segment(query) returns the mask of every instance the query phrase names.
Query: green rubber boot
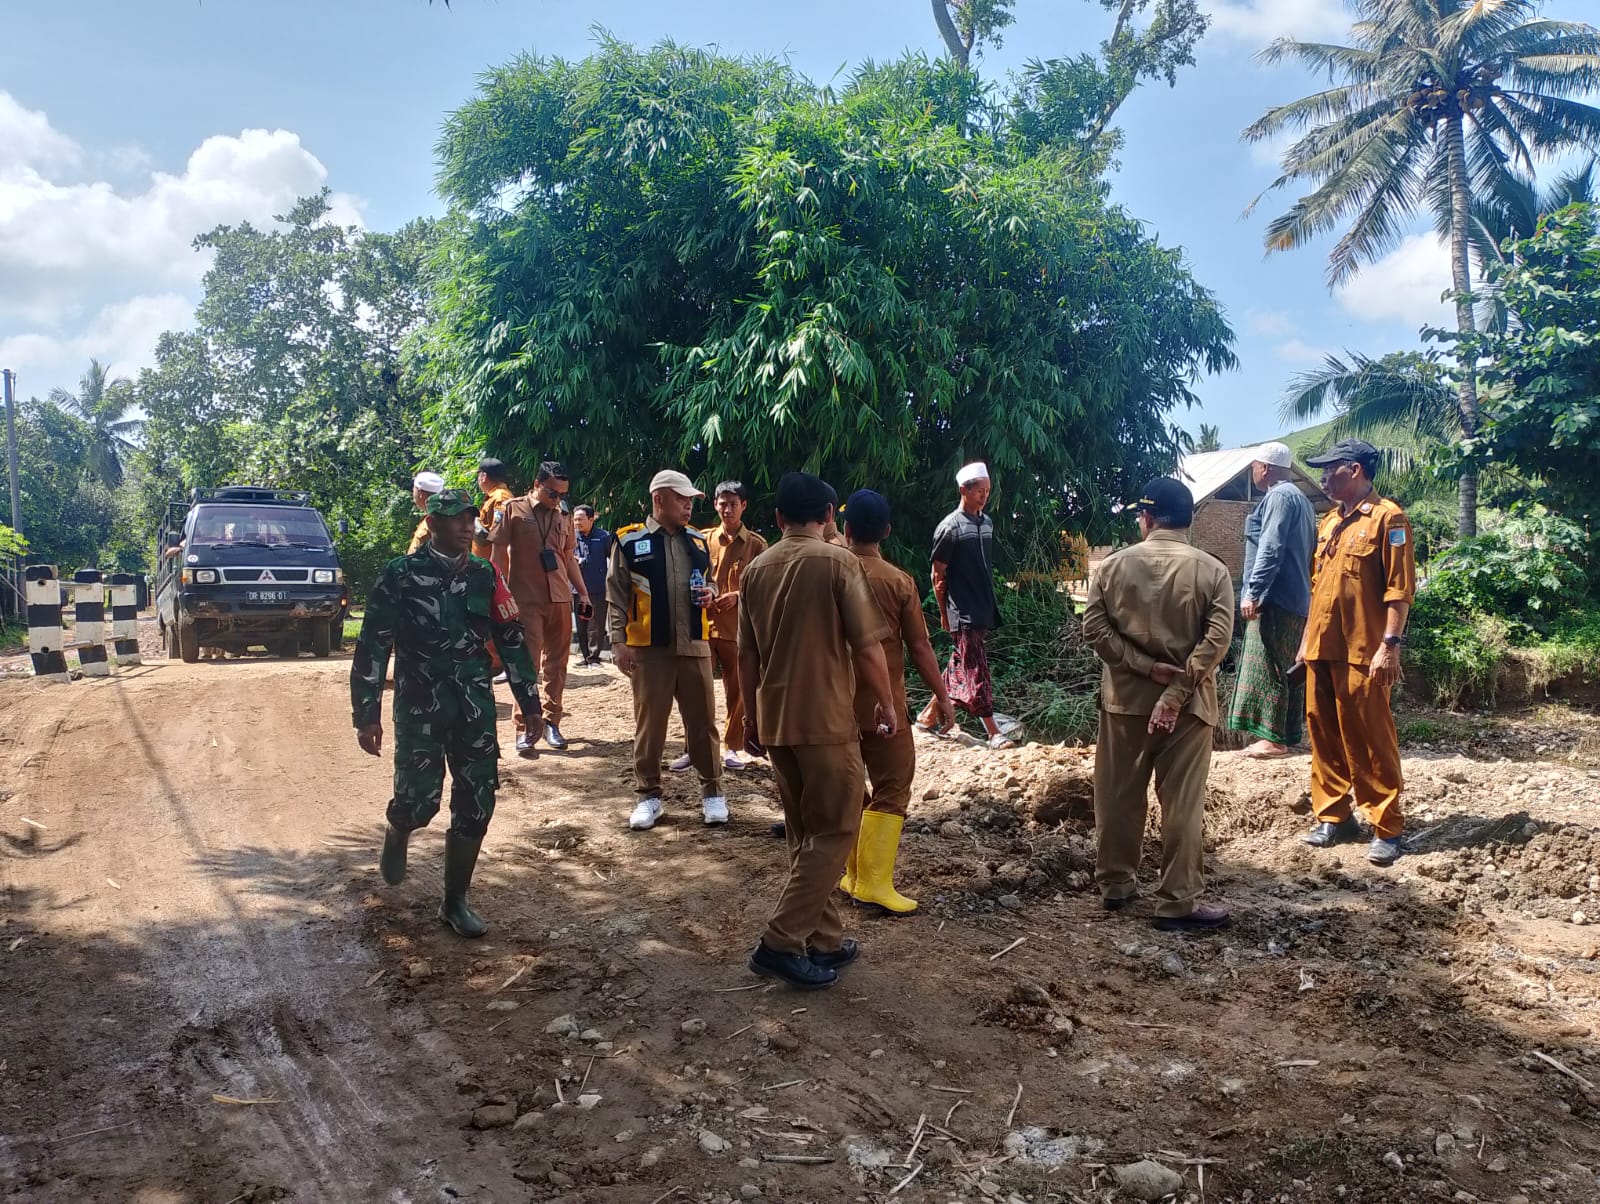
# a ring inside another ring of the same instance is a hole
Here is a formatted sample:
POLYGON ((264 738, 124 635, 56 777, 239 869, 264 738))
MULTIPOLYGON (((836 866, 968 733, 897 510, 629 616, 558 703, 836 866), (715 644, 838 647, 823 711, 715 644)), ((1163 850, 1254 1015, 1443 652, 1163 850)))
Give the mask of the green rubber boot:
POLYGON ((392 886, 399 885, 406 875, 409 832, 396 829, 392 824, 386 824, 385 835, 380 860, 380 872, 385 882, 392 886))
POLYGON ((471 909, 466 900, 481 846, 481 840, 470 840, 448 831, 445 838, 444 900, 439 909, 438 916, 459 935, 466 938, 480 938, 487 932, 487 924, 471 909))

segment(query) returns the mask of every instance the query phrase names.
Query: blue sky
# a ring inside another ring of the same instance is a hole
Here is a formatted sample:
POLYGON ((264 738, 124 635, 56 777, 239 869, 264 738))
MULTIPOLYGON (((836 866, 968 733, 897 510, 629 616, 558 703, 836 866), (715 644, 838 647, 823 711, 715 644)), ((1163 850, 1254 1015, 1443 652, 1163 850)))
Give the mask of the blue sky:
MULTIPOLYGON (((343 218, 384 230, 441 208, 433 190, 433 146, 443 116, 472 93, 479 72, 524 50, 572 58, 588 53, 594 24, 641 45, 666 37, 731 52, 781 55, 818 81, 862 59, 941 49, 926 0, 814 0, 802 5, 729 0, 593 0, 581 5, 540 0, 457 0, 451 9, 417 0, 55 0, 5 6, 6 71, 0 78, 0 365, 18 370, 25 395, 73 384, 91 354, 130 374, 148 361, 158 333, 188 323, 205 264, 188 246, 194 235, 223 221, 262 220, 326 183, 343 218)), ((1242 369, 1202 382, 1203 407, 1180 420, 1193 431, 1203 421, 1219 424, 1225 446, 1259 441, 1278 432, 1277 401, 1289 378, 1343 347, 1375 353, 1416 345, 1420 327, 1449 317, 1437 298, 1448 283, 1445 259, 1430 237, 1420 234, 1338 294, 1324 285, 1325 248, 1263 257, 1261 230, 1280 205, 1272 198, 1248 221, 1242 210, 1276 174, 1269 155, 1240 143, 1237 133, 1271 104, 1311 91, 1315 81, 1295 70, 1260 68, 1251 56, 1276 35, 1334 39, 1349 25, 1341 0, 1201 0, 1215 18, 1196 65, 1173 88, 1146 85, 1120 115, 1126 140, 1115 198, 1165 243, 1185 248, 1197 277, 1220 297, 1238 334, 1242 369)), ((1018 22, 979 67, 993 81, 1030 59, 1091 49, 1109 29, 1109 17, 1090 0, 1018 0, 1018 22)), ((1553 0, 1545 15, 1593 20, 1593 0, 1553 0)))

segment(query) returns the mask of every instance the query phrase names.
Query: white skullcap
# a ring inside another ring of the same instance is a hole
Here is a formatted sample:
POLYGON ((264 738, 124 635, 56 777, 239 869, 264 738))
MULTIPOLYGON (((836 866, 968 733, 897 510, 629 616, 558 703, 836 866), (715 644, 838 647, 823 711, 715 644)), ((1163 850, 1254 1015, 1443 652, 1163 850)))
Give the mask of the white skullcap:
POLYGON ((444 478, 438 473, 425 471, 415 475, 413 482, 414 489, 431 494, 441 493, 445 487, 444 478))
POLYGON ((1270 441, 1255 447, 1252 452, 1253 460, 1276 468, 1288 468, 1293 466, 1293 455, 1290 448, 1282 442, 1270 441))
POLYGON ((962 467, 956 475, 957 486, 966 486, 989 478, 989 472, 984 462, 972 462, 962 467))

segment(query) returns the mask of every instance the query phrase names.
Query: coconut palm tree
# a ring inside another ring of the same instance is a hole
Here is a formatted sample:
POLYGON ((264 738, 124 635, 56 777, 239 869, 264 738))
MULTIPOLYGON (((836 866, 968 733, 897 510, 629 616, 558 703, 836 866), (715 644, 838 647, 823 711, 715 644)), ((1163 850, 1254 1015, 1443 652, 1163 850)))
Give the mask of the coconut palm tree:
POLYGON ((1461 435, 1459 404, 1448 375, 1432 357, 1413 352, 1395 353, 1376 359, 1350 352, 1347 359, 1330 354, 1319 367, 1294 377, 1280 402, 1280 418, 1285 425, 1299 425, 1318 420, 1330 409, 1335 415, 1325 435, 1330 441, 1360 437, 1384 449, 1386 470, 1402 475, 1419 470, 1430 447, 1456 441, 1461 435))
MULTIPOLYGON (((1348 46, 1281 39, 1261 54, 1266 63, 1294 61, 1331 76, 1334 86, 1270 110, 1243 133, 1251 142, 1294 130, 1300 135, 1282 158, 1282 173, 1269 189, 1310 186, 1288 211, 1269 224, 1266 241, 1269 252, 1298 247, 1339 228, 1344 230, 1330 254, 1329 285, 1341 283, 1397 245, 1420 208, 1430 211, 1448 234, 1457 330, 1469 339, 1476 329, 1471 286, 1472 201, 1502 195, 1511 179, 1533 177, 1536 159, 1576 148, 1600 152, 1600 109, 1580 100, 1600 87, 1600 31, 1588 24, 1538 19, 1538 0, 1354 0, 1358 16, 1348 46)), ((1470 438, 1479 425, 1472 355, 1463 344, 1456 383, 1462 435, 1470 438)), ((1460 480, 1458 526, 1463 535, 1476 532, 1477 473, 1464 473, 1460 480)))
POLYGON ((128 378, 111 377, 109 365, 103 365, 96 359, 91 359, 89 367, 82 378, 76 395, 58 387, 50 392, 51 402, 84 422, 91 429, 85 468, 108 487, 115 488, 121 484, 123 477, 123 457, 136 448, 134 440, 142 427, 142 420, 128 416, 134 407, 133 388, 128 378))

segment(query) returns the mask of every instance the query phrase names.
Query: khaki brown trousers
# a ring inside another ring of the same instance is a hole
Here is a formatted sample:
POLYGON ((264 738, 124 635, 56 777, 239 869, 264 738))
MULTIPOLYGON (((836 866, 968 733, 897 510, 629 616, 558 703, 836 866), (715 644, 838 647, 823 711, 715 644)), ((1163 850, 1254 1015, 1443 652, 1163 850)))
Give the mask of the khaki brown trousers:
POLYGON ((902 817, 907 816, 916 766, 915 742, 910 721, 902 715, 895 736, 886 739, 875 734, 863 735, 861 749, 868 785, 865 795, 865 809, 902 817))
MULTIPOLYGON (((559 725, 565 713, 562 707, 572 638, 572 608, 569 602, 519 605, 528 655, 539 671, 544 715, 546 723, 559 725)), ((515 713, 515 727, 519 733, 525 728, 519 708, 515 713)))
POLYGON ((770 950, 804 956, 809 949, 832 953, 842 947, 843 922, 833 896, 859 832, 865 773, 859 743, 767 747, 779 789, 785 819, 789 872, 762 940, 770 950))
POLYGON ((708 642, 721 673, 727 718, 723 731, 724 746, 731 750, 742 750, 744 743, 743 729, 744 721, 744 709, 740 686, 739 658, 737 641, 712 637, 708 642))
POLYGON ((1400 800, 1403 782, 1397 732, 1390 706, 1390 689, 1374 685, 1365 666, 1321 660, 1307 662, 1307 726, 1311 747, 1311 803, 1316 821, 1335 823, 1351 818, 1351 798, 1379 837, 1392 840, 1404 831, 1400 800))
POLYGON ((632 681, 635 726, 634 763, 637 793, 642 797, 659 797, 661 792, 661 763, 674 701, 685 729, 687 750, 700 779, 703 797, 721 796, 722 761, 716 724, 711 658, 657 654, 634 648, 636 658, 632 681))
POLYGON ((1147 716, 1115 714, 1101 710, 1095 756, 1094 785, 1097 844, 1096 881, 1103 898, 1115 900, 1134 896, 1145 828, 1148 791, 1152 776, 1161 810, 1161 873, 1155 894, 1157 916, 1178 917, 1192 913, 1203 888, 1203 817, 1206 785, 1213 742, 1213 728, 1191 713, 1180 714, 1174 732, 1150 734, 1147 716))

